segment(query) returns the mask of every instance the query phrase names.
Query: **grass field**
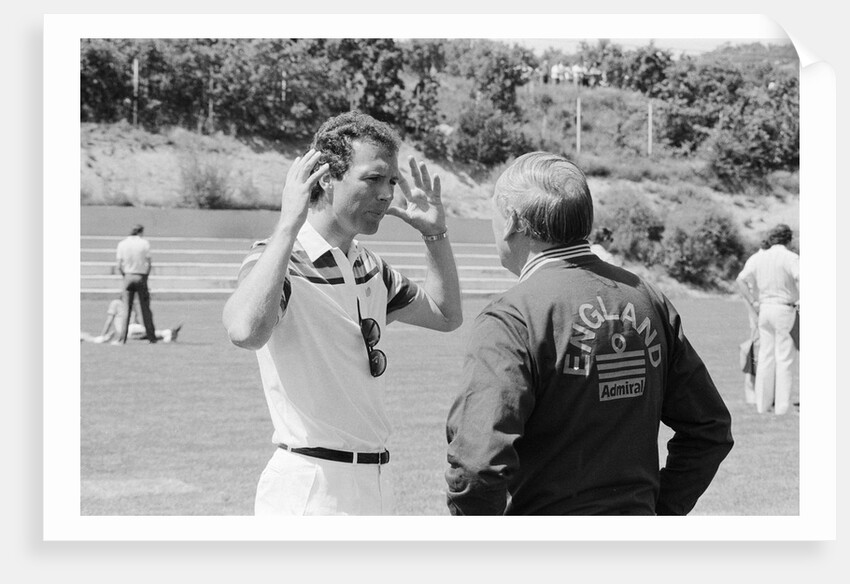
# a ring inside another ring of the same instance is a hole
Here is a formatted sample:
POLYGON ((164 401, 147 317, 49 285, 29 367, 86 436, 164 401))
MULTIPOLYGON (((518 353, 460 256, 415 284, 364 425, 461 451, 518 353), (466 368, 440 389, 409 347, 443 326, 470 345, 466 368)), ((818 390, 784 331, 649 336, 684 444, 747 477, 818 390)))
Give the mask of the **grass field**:
MULTIPOLYGON (((166 328, 185 321, 178 343, 150 345, 137 341, 122 347, 81 343, 81 515, 252 515, 255 484, 272 451, 271 428, 254 354, 231 346, 220 323, 221 301, 153 301, 152 307, 157 328, 166 328)), ((733 415, 734 448, 692 513, 698 515, 797 515, 799 511, 799 410, 794 407, 787 416, 759 415, 743 401, 743 378, 738 368, 738 344, 747 337, 747 316, 741 300, 724 298, 674 299, 683 318, 686 334, 702 356, 733 415)), ((466 324, 453 334, 442 334, 398 324, 389 326, 380 345, 389 358, 387 408, 395 430, 390 443, 398 515, 446 515, 444 492, 446 414, 456 392, 468 326, 486 301, 471 299, 465 301, 466 324)), ((107 302, 86 300, 81 303, 81 330, 97 334, 102 324, 107 302)), ((663 426, 658 448, 662 449, 671 432, 663 426)))

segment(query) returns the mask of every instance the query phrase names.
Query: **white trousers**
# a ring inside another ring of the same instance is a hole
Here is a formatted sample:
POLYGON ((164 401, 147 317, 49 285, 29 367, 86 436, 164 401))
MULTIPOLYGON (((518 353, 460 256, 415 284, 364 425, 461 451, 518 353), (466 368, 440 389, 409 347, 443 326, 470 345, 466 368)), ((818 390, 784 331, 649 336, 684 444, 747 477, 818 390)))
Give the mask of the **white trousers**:
POLYGON ((268 463, 259 480, 255 502, 255 516, 284 515, 357 515, 370 516, 393 515, 394 499, 389 465, 344 463, 320 459, 297 454, 278 448, 268 463))
MULTIPOLYGON (((756 404, 755 381, 755 375, 751 373, 744 373, 744 387, 745 403, 751 405, 756 404)), ((750 334, 750 338, 755 340, 755 355, 757 361, 758 355, 759 342, 758 344, 759 332, 758 317, 752 310, 748 311, 749 316, 750 334)))
POLYGON ((748 373, 744 373, 744 386, 745 404, 752 405, 757 403, 755 388, 755 375, 748 373))
POLYGON ((776 304, 761 304, 759 311, 759 348, 755 383, 756 407, 759 413, 767 412, 773 406, 775 415, 785 414, 789 410, 793 378, 793 368, 796 352, 790 333, 796 316, 796 309, 791 306, 776 304))

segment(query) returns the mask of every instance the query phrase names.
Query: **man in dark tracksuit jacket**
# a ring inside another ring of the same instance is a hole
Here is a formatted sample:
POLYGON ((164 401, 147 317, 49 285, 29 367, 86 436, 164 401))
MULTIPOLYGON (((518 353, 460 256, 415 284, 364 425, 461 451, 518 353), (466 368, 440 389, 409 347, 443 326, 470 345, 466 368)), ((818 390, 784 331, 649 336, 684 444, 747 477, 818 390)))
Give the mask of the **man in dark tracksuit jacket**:
POLYGON ((565 159, 545 153, 532 153, 519 158, 497 182, 494 204, 494 231, 503 265, 521 276, 518 284, 485 307, 472 326, 460 392, 448 417, 448 504, 451 514, 628 515, 684 515, 691 511, 733 445, 730 415, 701 360, 684 335, 679 314, 662 294, 630 272, 604 262, 592 253, 586 240, 592 227, 592 203, 583 173, 565 159), (659 471, 658 434, 660 421, 674 430, 665 467, 659 471))

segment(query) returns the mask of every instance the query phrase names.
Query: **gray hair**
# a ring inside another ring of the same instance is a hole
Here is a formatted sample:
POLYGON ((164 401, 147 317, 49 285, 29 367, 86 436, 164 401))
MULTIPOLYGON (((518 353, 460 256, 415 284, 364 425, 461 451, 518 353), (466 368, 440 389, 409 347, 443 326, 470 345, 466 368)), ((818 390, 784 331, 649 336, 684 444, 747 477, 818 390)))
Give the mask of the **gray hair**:
POLYGON ((564 157, 538 150, 521 156, 497 179, 494 196, 497 207, 504 216, 514 211, 519 219, 519 229, 526 235, 540 241, 553 244, 568 244, 589 239, 593 224, 593 204, 585 174, 574 164, 564 157))

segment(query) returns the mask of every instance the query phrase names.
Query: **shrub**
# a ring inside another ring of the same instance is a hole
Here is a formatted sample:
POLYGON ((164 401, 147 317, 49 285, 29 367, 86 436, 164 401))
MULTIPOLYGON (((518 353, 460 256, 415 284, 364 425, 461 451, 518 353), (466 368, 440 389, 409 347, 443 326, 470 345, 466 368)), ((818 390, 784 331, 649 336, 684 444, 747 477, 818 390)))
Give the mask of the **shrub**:
POLYGON ((596 222, 599 227, 607 227, 613 232, 609 251, 631 261, 636 261, 648 266, 658 263, 661 258, 661 248, 660 243, 665 229, 663 220, 641 197, 633 193, 625 192, 609 198, 604 215, 598 216, 596 222))
POLYGON ((237 185, 233 190, 233 194, 229 202, 230 208, 247 209, 259 209, 264 207, 261 194, 250 175, 246 176, 241 172, 236 176, 231 178, 231 182, 237 185))
POLYGON ((771 192, 779 196, 799 195, 799 173, 786 171, 777 171, 768 176, 767 180, 770 187, 771 192))
POLYGON ((615 170, 616 163, 608 158, 589 154, 583 154, 571 159, 582 169, 586 176, 591 177, 605 178, 613 175, 615 170))
POLYGON ((531 149, 528 138, 523 134, 513 116, 500 112, 487 103, 482 101, 464 109, 459 116, 458 127, 452 134, 451 153, 455 161, 488 168, 505 161, 512 156, 519 155, 531 149))
POLYGON ((618 174, 619 177, 632 182, 641 182, 645 180, 651 180, 655 178, 655 164, 651 160, 639 158, 631 157, 622 160, 618 174))
POLYGON ((433 129, 426 132, 414 140, 414 145, 422 151, 425 157, 432 160, 440 160, 446 157, 448 150, 448 146, 446 136, 438 129, 433 129))
POLYGON ((669 274, 677 280, 705 287, 715 287, 722 281, 735 277, 740 270, 747 252, 747 248, 733 219, 724 211, 710 204, 684 206, 669 216, 666 229, 667 234, 662 243, 665 266, 669 274))
POLYGON ((200 161, 196 155, 190 155, 181 166, 182 192, 182 202, 184 206, 202 209, 224 209, 233 207, 233 190, 230 184, 229 169, 215 160, 200 161))
POLYGON ((87 183, 84 178, 81 180, 80 193, 80 205, 91 205, 94 198, 93 189, 90 184, 87 183))
POLYGON ((796 171, 799 167, 799 106, 797 100, 797 88, 795 80, 782 86, 786 91, 757 89, 751 91, 741 105, 728 108, 715 129, 709 142, 710 148, 709 168, 717 178, 721 187, 730 192, 748 184, 755 184, 767 191, 767 177, 774 171, 796 171))

